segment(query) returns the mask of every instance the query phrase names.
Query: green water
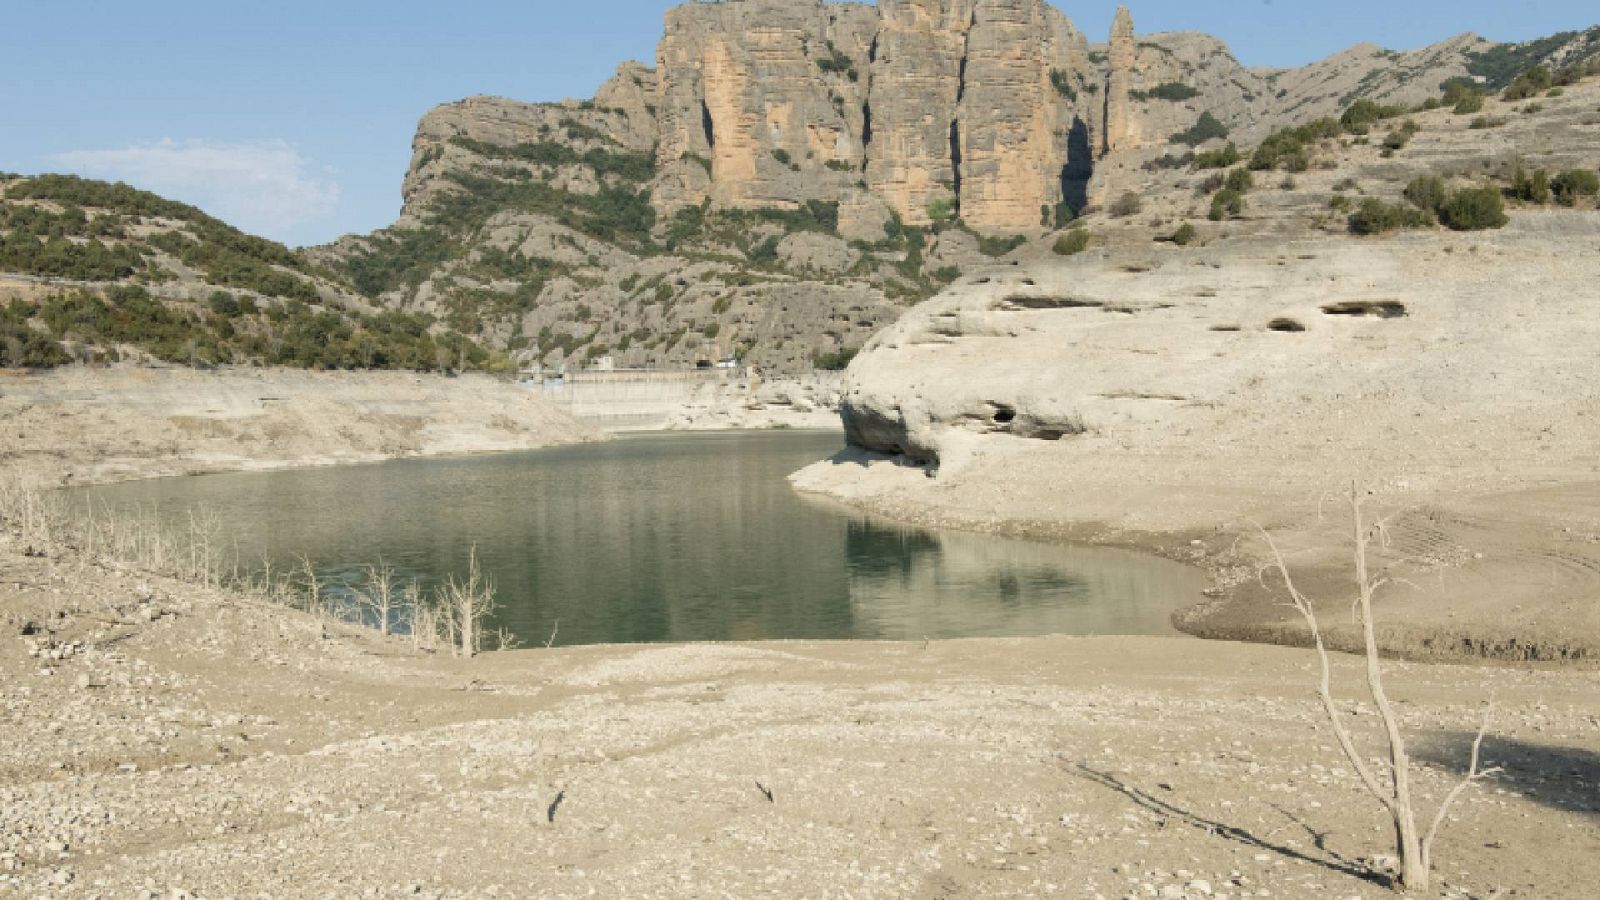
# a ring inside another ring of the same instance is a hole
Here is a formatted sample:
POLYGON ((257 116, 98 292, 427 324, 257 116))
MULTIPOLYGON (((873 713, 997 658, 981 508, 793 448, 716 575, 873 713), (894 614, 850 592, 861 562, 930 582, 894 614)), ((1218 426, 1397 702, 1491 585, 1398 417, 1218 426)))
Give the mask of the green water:
POLYGON ((788 473, 837 452, 842 439, 833 433, 781 432, 631 435, 606 443, 500 456, 158 480, 91 489, 97 502, 151 509, 178 520, 197 508, 218 519, 234 553, 247 564, 271 558, 279 569, 303 554, 337 584, 378 558, 428 586, 465 569, 473 545, 498 589, 496 622, 529 644, 543 644, 559 619, 559 644, 768 639, 908 639, 1059 634, 1171 634, 1171 610, 1197 599, 1202 583, 1198 573, 1167 561, 1117 551, 1082 549, 894 526, 798 495, 786 483, 788 473))

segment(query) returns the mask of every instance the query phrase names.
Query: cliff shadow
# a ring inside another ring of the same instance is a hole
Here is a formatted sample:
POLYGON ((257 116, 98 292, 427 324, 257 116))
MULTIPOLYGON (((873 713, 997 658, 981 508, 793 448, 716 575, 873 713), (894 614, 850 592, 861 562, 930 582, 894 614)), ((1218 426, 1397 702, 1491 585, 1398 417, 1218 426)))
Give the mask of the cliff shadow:
POLYGON ((1063 200, 1074 216, 1080 215, 1088 203, 1089 186, 1094 174, 1094 155, 1087 123, 1080 117, 1075 117, 1068 136, 1067 161, 1061 172, 1061 185, 1063 200))
MULTIPOLYGON (((1482 750, 1482 766, 1501 766, 1506 772, 1493 778, 1527 799, 1547 807, 1600 820, 1600 752, 1586 749, 1545 745, 1491 735, 1485 737, 1482 750)), ((1417 742, 1411 753, 1415 759, 1461 776, 1465 775, 1476 733, 1462 732, 1436 732, 1417 742)))

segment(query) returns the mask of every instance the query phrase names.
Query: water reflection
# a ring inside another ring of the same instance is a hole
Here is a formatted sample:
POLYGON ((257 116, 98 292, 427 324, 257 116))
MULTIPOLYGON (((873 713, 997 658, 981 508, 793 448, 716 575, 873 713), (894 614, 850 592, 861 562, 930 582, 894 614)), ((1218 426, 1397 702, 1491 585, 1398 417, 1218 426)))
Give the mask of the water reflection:
POLYGON ((464 568, 473 545, 499 589, 499 622, 527 644, 542 644, 559 620, 561 643, 830 638, 909 639, 1007 635, 1168 633, 1172 608, 1194 598, 1201 585, 1192 571, 1154 558, 892 526, 798 497, 787 486, 785 475, 838 449, 837 435, 781 432, 698 435, 637 435, 604 444, 479 459, 412 461, 367 466, 165 480, 91 489, 96 498, 117 505, 159 505, 166 515, 182 516, 199 504, 222 517, 244 561, 271 559, 278 568, 302 554, 334 579, 356 577, 360 567, 380 557, 427 587, 464 568))

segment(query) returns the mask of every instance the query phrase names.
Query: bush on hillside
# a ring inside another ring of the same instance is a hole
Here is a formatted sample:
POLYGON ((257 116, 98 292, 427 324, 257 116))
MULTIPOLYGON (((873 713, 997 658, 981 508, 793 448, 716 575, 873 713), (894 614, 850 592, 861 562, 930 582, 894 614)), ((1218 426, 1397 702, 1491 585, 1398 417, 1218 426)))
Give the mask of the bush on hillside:
POLYGON ((1552 197, 1552 188, 1549 174, 1542 170, 1536 170, 1531 176, 1519 166, 1514 175, 1511 193, 1514 198, 1523 202, 1541 205, 1548 203, 1552 197))
POLYGON ((1404 113, 1404 109, 1397 106, 1381 105, 1372 100, 1363 98, 1352 103, 1341 116, 1340 123, 1344 130, 1353 134, 1367 134, 1372 124, 1378 121, 1398 117, 1404 113))
POLYGON ((1361 203, 1349 219, 1349 231, 1359 235, 1377 235, 1400 229, 1427 228, 1434 224, 1433 216, 1429 213, 1411 206, 1398 204, 1389 204, 1375 198, 1368 198, 1361 203))
POLYGON ((1420 129, 1415 121, 1409 120, 1399 128, 1390 131, 1383 141, 1383 147, 1390 151, 1399 151, 1405 147, 1420 129))
POLYGON ((1147 91, 1131 91, 1131 97, 1136 100, 1162 100, 1172 102, 1180 102, 1200 96, 1201 91, 1181 82, 1167 82, 1159 85, 1147 91))
POLYGON ((1212 221, 1222 221, 1241 217, 1246 207, 1246 201, 1243 193, 1225 188, 1213 197, 1208 216, 1212 221))
POLYGON ((1091 240, 1089 232, 1081 228, 1074 228, 1057 238, 1052 247, 1053 253, 1060 256, 1071 256, 1081 253, 1087 249, 1091 240))
POLYGON ((824 371, 844 371, 859 353, 860 348, 842 348, 835 351, 819 354, 813 357, 813 364, 816 369, 824 371))
POLYGON ((1140 196, 1133 192, 1125 192, 1114 201, 1107 213, 1114 218, 1124 218, 1135 215, 1142 211, 1143 205, 1140 196))
POLYGON ((1337 137, 1344 131, 1339 122, 1325 117, 1294 128, 1285 129, 1275 133, 1263 141, 1251 155, 1249 166, 1252 170, 1263 171, 1281 168, 1293 172, 1303 172, 1310 168, 1310 149, 1320 141, 1337 137))
POLYGON ((1519 75, 1505 91, 1502 96, 1506 101, 1516 101, 1531 98, 1553 87, 1556 81, 1549 68, 1541 64, 1533 67, 1519 75))
POLYGON ((1230 142, 1223 149, 1202 152, 1196 155, 1193 160, 1193 166, 1194 170, 1219 169, 1228 168, 1238 163, 1242 157, 1236 145, 1230 142))
POLYGON ((1451 194, 1439 211, 1439 216, 1442 223, 1454 231, 1469 231, 1502 228, 1508 221, 1500 191, 1492 188, 1464 188, 1451 194))
POLYGON ((1184 131, 1173 134, 1170 138, 1171 142, 1192 146, 1197 146, 1210 140, 1226 138, 1231 131, 1210 112, 1202 112, 1194 126, 1184 131))
POLYGON ((1448 198, 1448 189, 1443 179, 1435 176, 1421 176, 1411 181, 1404 190, 1404 197, 1419 209, 1435 214, 1442 208, 1448 198))
POLYGON ((1573 206, 1581 198, 1600 196, 1600 175, 1593 170, 1565 170, 1554 178, 1551 187, 1556 200, 1564 206, 1573 206))

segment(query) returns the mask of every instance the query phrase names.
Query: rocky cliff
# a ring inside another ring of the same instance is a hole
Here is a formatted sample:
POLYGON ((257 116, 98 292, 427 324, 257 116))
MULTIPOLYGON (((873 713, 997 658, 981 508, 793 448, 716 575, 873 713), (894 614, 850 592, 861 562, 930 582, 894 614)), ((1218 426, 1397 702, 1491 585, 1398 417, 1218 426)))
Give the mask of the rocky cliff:
POLYGON ((1437 94, 1445 79, 1476 75, 1491 83, 1536 60, 1584 49, 1585 35, 1511 48, 1468 36, 1407 54, 1360 47, 1302 70, 1248 70, 1217 39, 1197 34, 1139 35, 1131 11, 1120 8, 1107 43, 1093 43, 1044 0, 883 0, 875 6, 814 0, 730 0, 687 3, 668 12, 654 67, 626 62, 591 100, 539 105, 482 96, 442 106, 422 119, 404 187, 405 210, 394 228, 320 249, 315 256, 385 305, 432 314, 526 361, 565 367, 610 359, 622 366, 705 365, 732 354, 782 372, 842 361, 882 325, 961 275, 1142 184, 1147 165, 1231 140, 1246 147, 1280 128, 1339 113, 1357 98, 1411 106, 1437 94))

